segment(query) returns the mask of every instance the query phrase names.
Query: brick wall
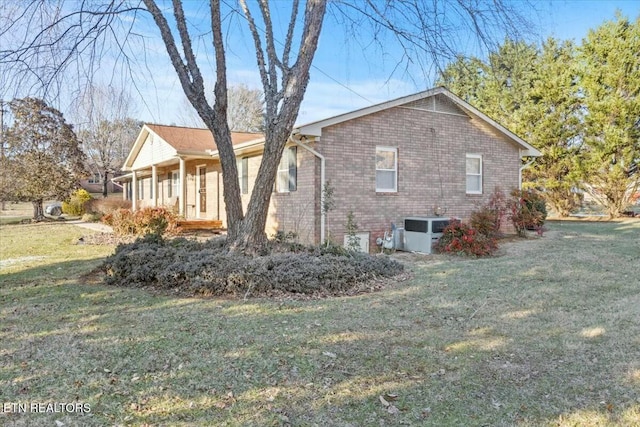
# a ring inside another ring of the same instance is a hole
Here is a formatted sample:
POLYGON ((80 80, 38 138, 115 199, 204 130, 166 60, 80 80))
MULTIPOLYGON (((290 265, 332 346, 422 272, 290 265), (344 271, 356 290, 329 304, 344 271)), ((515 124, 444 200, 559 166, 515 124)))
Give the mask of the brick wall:
POLYGON ((320 162, 314 155, 298 145, 297 150, 297 190, 286 193, 272 193, 269 215, 267 221, 267 235, 271 237, 276 231, 291 232, 297 233, 299 242, 312 244, 320 240, 320 162))
POLYGON ((434 216, 434 206, 446 210, 444 216, 466 218, 480 204, 486 202, 496 187, 501 187, 506 193, 518 185, 519 149, 482 121, 458 114, 450 110, 446 114, 420 109, 396 107, 323 129, 323 135, 316 149, 326 156, 327 176, 335 190, 336 207, 327 217, 327 229, 334 241, 342 243, 347 215, 352 209, 360 231, 370 233, 370 247, 375 250, 375 239, 382 236, 393 221, 400 227, 405 216, 434 216), (375 193, 375 146, 398 147, 398 193, 375 193), (483 195, 466 195, 466 154, 480 154, 483 160, 483 195))
MULTIPOLYGON (((487 201, 495 188, 500 187, 506 193, 518 185, 520 161, 518 147, 482 120, 469 117, 445 98, 428 99, 385 110, 325 128, 319 142, 309 145, 326 157, 326 176, 334 190, 335 208, 327 215, 326 228, 327 236, 339 244, 343 242, 348 211, 353 210, 360 232, 369 232, 371 251, 376 249, 375 240, 391 227, 392 222, 402 227, 403 218, 410 216, 434 216, 434 209, 445 211, 443 216, 466 219, 477 206, 487 201), (375 176, 376 146, 398 148, 398 192, 376 193, 375 176), (483 178, 482 195, 466 194, 466 154, 482 155, 483 178)), ((297 147, 297 191, 272 194, 266 228, 267 235, 271 236, 277 231, 297 233, 301 242, 316 243, 320 241, 320 208, 321 188, 319 159, 302 147, 297 147)), ((187 217, 195 217, 195 175, 197 165, 207 165, 207 218, 226 220, 221 169, 218 161, 187 161, 187 217)), ((262 157, 260 153, 248 154, 249 193, 241 197, 246 210, 262 157)), ((160 180, 159 205, 173 206, 176 197, 167 197, 167 173, 179 167, 158 168, 160 180)), ((146 199, 140 206, 148 205, 146 199)))

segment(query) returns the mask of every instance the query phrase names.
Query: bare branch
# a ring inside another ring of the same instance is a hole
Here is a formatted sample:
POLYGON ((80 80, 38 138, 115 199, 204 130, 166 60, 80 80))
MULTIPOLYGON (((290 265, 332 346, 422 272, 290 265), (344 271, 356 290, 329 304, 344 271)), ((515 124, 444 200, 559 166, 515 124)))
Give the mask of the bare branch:
POLYGON ((267 63, 264 56, 260 34, 252 15, 246 3, 246 0, 239 0, 245 17, 248 23, 251 34, 254 41, 257 62, 259 71, 267 102, 267 116, 272 117, 277 112, 268 100, 275 98, 278 89, 274 90, 272 83, 275 83, 275 80, 270 80, 270 76, 267 71, 267 63))
POLYGON ((296 24, 299 5, 299 0, 294 0, 292 6, 291 17, 290 19, 284 46, 282 63, 284 67, 289 67, 289 58, 291 51, 294 32, 296 24))

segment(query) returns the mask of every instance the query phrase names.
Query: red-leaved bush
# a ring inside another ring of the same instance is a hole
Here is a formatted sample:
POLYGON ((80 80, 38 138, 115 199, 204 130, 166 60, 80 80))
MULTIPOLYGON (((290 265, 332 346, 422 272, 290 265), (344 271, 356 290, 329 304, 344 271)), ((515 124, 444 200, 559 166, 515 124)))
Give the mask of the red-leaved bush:
POLYGON ((518 235, 522 236, 526 236, 526 230, 535 230, 540 234, 542 234, 544 224, 547 214, 545 202, 540 193, 533 190, 522 190, 514 189, 511 194, 511 198, 509 202, 510 216, 518 235))
POLYGON ((501 229, 504 218, 507 216, 508 202, 504 193, 500 188, 496 188, 492 194, 488 202, 471 213, 469 220, 471 227, 475 228, 479 233, 489 237, 497 238, 501 237, 501 229))
POLYGON ((489 256, 496 252, 498 246, 495 238, 484 235, 469 225, 454 219, 443 231, 443 234, 436 245, 436 249, 440 252, 445 253, 451 253, 459 255, 484 256, 489 256))

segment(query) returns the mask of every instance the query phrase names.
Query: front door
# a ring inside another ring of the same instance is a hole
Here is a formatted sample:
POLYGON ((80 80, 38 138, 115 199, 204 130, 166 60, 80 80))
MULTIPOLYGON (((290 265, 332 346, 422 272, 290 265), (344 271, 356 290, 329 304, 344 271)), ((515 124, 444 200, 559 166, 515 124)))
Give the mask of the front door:
POLYGON ((198 192, 196 200, 197 200, 197 217, 201 218, 206 216, 206 209, 207 205, 206 194, 206 166, 199 166, 197 172, 197 192, 198 192))

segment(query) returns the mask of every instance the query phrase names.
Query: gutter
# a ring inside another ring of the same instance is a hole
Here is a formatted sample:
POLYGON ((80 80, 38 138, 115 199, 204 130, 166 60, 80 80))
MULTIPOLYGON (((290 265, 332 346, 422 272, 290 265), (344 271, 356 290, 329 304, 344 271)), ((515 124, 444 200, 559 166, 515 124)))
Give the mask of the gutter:
MULTIPOLYGON (((265 144, 265 138, 260 138, 262 139, 257 139, 234 145, 233 144, 233 148, 234 152, 246 149, 251 148, 265 144)), ((214 158, 219 157, 219 150, 210 150, 210 149, 205 152, 214 158)))
MULTIPOLYGON (((529 167, 535 162, 535 156, 533 159, 519 168, 519 190, 522 190, 522 172, 529 167)), ((520 151, 521 155, 521 159, 523 157, 522 152, 523 150, 520 151)))
MULTIPOLYGON (((321 165, 321 194, 320 198, 321 206, 320 213, 321 211, 320 226, 320 242, 321 244, 325 242, 326 232, 326 213, 323 208, 325 200, 325 193, 324 191, 326 183, 326 160, 324 156, 315 150, 308 146, 300 140, 301 136, 297 134, 298 139, 294 139, 293 135, 288 139, 298 146, 306 150, 315 156, 320 159, 321 165)), ((319 141, 319 137, 317 137, 313 140, 319 141)))

